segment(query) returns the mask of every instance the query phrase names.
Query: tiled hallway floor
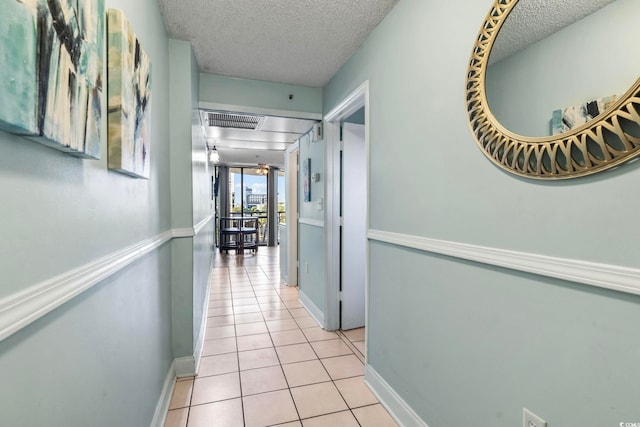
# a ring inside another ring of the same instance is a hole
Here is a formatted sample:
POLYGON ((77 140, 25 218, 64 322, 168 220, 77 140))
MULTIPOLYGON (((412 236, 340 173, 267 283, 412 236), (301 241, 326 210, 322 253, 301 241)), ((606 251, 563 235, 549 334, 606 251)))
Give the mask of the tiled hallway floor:
POLYGON ((298 289, 280 286, 277 256, 243 255, 252 261, 242 266, 240 260, 243 256, 229 255, 230 263, 214 268, 203 354, 198 377, 179 379, 176 383, 165 427, 257 427, 261 426, 306 427, 397 426, 364 383, 364 330, 353 330, 338 334, 321 329, 298 300, 298 289))

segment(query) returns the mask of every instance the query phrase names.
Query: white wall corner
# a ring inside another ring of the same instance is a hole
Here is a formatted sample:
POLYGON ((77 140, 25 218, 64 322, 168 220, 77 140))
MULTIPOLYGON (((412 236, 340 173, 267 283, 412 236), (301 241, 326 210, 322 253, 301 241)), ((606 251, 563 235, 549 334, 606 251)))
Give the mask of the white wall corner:
POLYGON ((165 423, 175 385, 176 374, 175 365, 175 360, 170 366, 164 381, 162 390, 155 409, 154 415, 151 422, 150 427, 163 427, 165 423))
POLYGON ((365 382, 380 402, 387 410, 399 425, 403 427, 429 427, 401 397, 370 365, 366 365, 365 370, 365 382))
POLYGON ((312 301, 304 292, 303 290, 299 290, 299 300, 303 306, 307 309, 313 319, 320 325, 324 325, 324 312, 317 307, 312 301))
POLYGON ((177 358, 174 360, 175 368, 175 376, 179 378, 195 376, 197 374, 196 367, 195 356, 185 356, 187 357, 177 358))

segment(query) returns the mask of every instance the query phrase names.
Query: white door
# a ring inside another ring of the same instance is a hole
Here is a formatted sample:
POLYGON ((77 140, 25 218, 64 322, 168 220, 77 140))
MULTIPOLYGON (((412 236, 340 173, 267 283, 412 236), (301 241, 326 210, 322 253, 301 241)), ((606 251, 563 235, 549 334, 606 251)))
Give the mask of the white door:
POLYGON ((366 170, 365 129, 364 125, 345 123, 343 127, 342 197, 342 245, 341 256, 342 284, 341 329, 346 330, 365 326, 365 268, 366 246, 366 170))

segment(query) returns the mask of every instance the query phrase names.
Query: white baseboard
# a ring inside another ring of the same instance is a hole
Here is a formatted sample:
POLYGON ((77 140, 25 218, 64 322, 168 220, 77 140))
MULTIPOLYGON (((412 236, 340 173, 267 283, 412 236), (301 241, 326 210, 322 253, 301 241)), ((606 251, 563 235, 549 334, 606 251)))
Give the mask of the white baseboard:
POLYGON ((163 386, 154 414, 150 427, 164 427, 175 385, 176 374, 175 367, 175 360, 170 366, 164 381, 163 386))
POLYGON ((310 314, 313 319, 320 325, 324 325, 324 312, 318 308, 306 294, 301 290, 299 292, 299 299, 301 303, 307 310, 310 314))
POLYGON ((401 427, 429 427, 415 412, 370 365, 366 365, 365 370, 365 382, 374 394, 395 420, 401 427))
POLYGON ((179 378, 195 376, 197 374, 195 356, 185 356, 187 357, 176 358, 174 362, 175 368, 175 376, 179 378))
POLYGON ((207 280, 207 284, 204 304, 203 311, 203 315, 200 327, 196 341, 194 347, 194 351, 195 373, 198 373, 204 345, 204 341, 208 316, 209 300, 210 296, 212 268, 213 267, 212 258, 211 260, 209 270, 209 274, 207 280))

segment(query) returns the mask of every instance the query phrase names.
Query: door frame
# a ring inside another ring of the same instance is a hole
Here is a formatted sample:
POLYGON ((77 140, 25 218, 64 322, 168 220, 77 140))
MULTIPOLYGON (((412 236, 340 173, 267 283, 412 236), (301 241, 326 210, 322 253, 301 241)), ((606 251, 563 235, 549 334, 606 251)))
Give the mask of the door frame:
POLYGON ((286 199, 287 240, 285 243, 287 246, 287 271, 284 277, 285 281, 288 286, 298 286, 298 219, 299 215, 298 198, 298 165, 299 141, 297 141, 285 151, 285 177, 286 199))
MULTIPOLYGON (((365 230, 369 231, 370 175, 370 128, 369 105, 369 82, 368 79, 324 116, 325 136, 325 235, 325 322, 325 330, 337 330, 340 326, 340 265, 341 261, 340 234, 341 219, 340 214, 340 198, 341 192, 340 165, 341 137, 340 133, 341 121, 347 118, 361 108, 365 107, 365 166, 366 182, 365 201, 366 205, 365 230)), ((368 325, 369 313, 368 309, 369 287, 369 242, 367 238, 365 253, 365 325, 368 325)))

